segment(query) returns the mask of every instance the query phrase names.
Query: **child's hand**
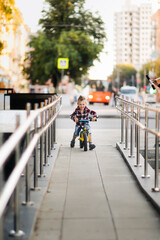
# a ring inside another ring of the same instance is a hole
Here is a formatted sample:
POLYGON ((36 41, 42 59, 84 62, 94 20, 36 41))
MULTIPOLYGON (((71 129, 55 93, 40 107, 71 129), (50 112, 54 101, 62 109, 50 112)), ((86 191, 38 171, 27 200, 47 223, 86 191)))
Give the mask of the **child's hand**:
POLYGON ((74 119, 77 124, 79 120, 77 119, 79 118, 74 117, 76 118, 74 119))
POLYGON ((96 119, 98 118, 94 117, 93 116, 92 121, 96 121, 96 119))

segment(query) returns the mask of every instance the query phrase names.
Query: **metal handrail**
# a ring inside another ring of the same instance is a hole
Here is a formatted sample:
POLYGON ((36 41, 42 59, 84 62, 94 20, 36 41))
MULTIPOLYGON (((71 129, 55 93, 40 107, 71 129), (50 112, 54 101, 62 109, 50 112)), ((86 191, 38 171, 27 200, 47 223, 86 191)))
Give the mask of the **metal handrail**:
MULTIPOLYGON (((26 121, 18 127, 8 140, 4 143, 0 149, 0 175, 1 175, 3 167, 8 158, 14 150, 18 148, 18 152, 20 143, 24 136, 28 134, 31 129, 33 122, 34 124, 34 134, 32 140, 28 142, 26 147, 21 156, 16 160, 16 164, 5 184, 5 185, 1 187, 0 200, 0 228, 2 228, 3 222, 3 214, 7 205, 8 201, 14 192, 21 176, 21 175, 27 166, 29 160, 33 152, 36 148, 39 140, 45 133, 46 139, 47 141, 47 131, 50 139, 52 134, 50 132, 52 126, 55 135, 55 130, 53 126, 55 120, 60 110, 62 97, 58 97, 57 99, 50 103, 49 99, 49 104, 44 107, 37 109, 27 117, 26 121), (38 117, 42 118, 41 119, 40 128, 38 125, 38 117), (56 112, 56 107, 59 103, 59 108, 56 112), (43 117, 45 113, 45 118, 43 117)), ((15 236, 19 236, 22 231, 15 226, 15 236)), ((37 176, 37 172, 34 173, 34 178, 38 177, 37 176)), ((37 160, 35 155, 35 165, 37 160)), ((48 141, 50 144, 51 142, 49 138, 48 141)), ((0 236, 0 240, 4 238, 0 236)), ((50 147, 49 145, 48 149, 49 151, 50 147)), ((46 105, 48 103, 45 101, 46 105)), ((43 145, 43 142, 40 144, 43 145)), ((52 99, 53 101, 53 96, 52 99)), ((45 144, 46 146, 46 141, 45 144)))
POLYGON ((159 139, 160 135, 159 126, 159 121, 160 109, 153 108, 147 105, 141 105, 132 101, 128 101, 128 98, 124 99, 124 96, 120 97, 116 96, 116 106, 117 110, 121 112, 121 144, 124 142, 125 146, 124 150, 128 149, 128 121, 129 119, 131 123, 130 134, 130 156, 128 157, 132 157, 133 149, 133 122, 135 125, 135 136, 136 158, 136 162, 135 166, 137 167, 141 166, 140 161, 140 129, 144 130, 145 132, 145 140, 144 138, 145 146, 145 152, 144 173, 143 178, 147 178, 149 177, 148 172, 148 133, 154 134, 155 138, 155 168, 154 187, 151 189, 156 192, 160 192, 159 183, 159 170, 158 166, 159 150, 159 139), (155 123, 155 127, 156 126, 154 130, 148 127, 148 111, 156 113, 155 123), (140 110, 144 110, 145 114, 145 125, 140 122, 140 110), (125 125, 126 125, 124 130, 124 119, 125 117, 125 125), (125 130, 125 140, 124 137, 124 132, 125 130), (128 111, 130 107, 131 111, 128 111), (120 103, 118 107, 118 102, 120 103), (134 110, 136 109, 137 111, 134 110))
MULTIPOLYGON (((146 127, 144 126, 146 125, 144 125, 134 118, 122 110, 116 106, 117 109, 127 117, 135 123, 137 124, 135 125, 138 125, 142 130, 146 130, 146 131, 151 133, 159 137, 160 137, 160 132, 155 131, 146 127)), ((131 102, 128 101, 124 101, 129 103, 131 102)), ((133 104, 136 106, 137 106, 137 104, 133 104)), ((152 108, 155 110, 157 109, 152 108)), ((156 111, 159 112, 159 111, 160 110, 156 111)), ((149 109, 151 109, 150 107, 149 109)), ((147 109, 148 111, 148 108, 147 109)))
POLYGON ((15 148, 16 146, 25 134, 26 132, 31 126, 33 122, 40 114, 40 113, 44 112, 55 105, 59 100, 59 98, 52 103, 40 109, 35 110, 27 119, 24 123, 19 126, 18 129, 16 129, 15 133, 11 135, 11 136, 3 145, 0 149, 0 168, 2 167, 2 166, 5 162, 9 156, 15 148))
MULTIPOLYGON (((147 108, 148 111, 159 112, 160 114, 160 109, 155 108, 147 106, 141 105, 135 102, 133 102, 126 100, 121 97, 116 96, 116 100, 117 99, 123 102, 124 103, 126 103, 141 109, 146 110, 147 108)), ((117 109, 117 106, 116 107, 117 109)))

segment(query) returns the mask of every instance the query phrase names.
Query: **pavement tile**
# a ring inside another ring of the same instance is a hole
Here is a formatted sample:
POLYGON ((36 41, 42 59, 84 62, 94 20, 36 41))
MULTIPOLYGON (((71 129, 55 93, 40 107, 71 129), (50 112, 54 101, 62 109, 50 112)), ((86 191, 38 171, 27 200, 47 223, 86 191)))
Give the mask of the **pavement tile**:
POLYGON ((150 218, 134 217, 136 218, 129 216, 131 217, 125 218, 114 218, 116 227, 118 229, 125 229, 152 229, 153 232, 155 228, 156 229, 159 228, 160 224, 160 220, 158 216, 152 217, 151 215, 150 218))
POLYGON ((52 211, 48 208, 49 209, 44 209, 44 208, 40 211, 39 216, 41 219, 62 219, 63 211, 57 211, 53 209, 52 211))
POLYGON ((35 228, 38 232, 39 230, 42 231, 46 231, 46 232, 50 231, 54 230, 53 231, 57 230, 60 231, 61 225, 61 219, 51 219, 45 218, 41 219, 43 218, 38 218, 37 225, 36 223, 35 228))
POLYGON ((97 218, 95 219, 64 219, 63 229, 62 236, 62 240, 116 240, 115 234, 112 222, 111 222, 110 218, 102 219, 97 218))
POLYGON ((38 231, 34 234, 30 240, 59 240, 60 238, 60 232, 56 230, 52 231, 54 230, 49 230, 51 231, 48 230, 47 232, 43 230, 40 230, 38 231))
POLYGON ((68 200, 67 205, 65 209, 65 214, 64 216, 68 218, 97 218, 106 217, 110 217, 110 211, 106 203, 105 204, 101 200, 96 198, 93 202, 93 197, 89 197, 84 195, 83 199, 79 199, 77 202, 77 199, 74 200, 70 198, 68 200))
POLYGON ((117 230, 119 238, 117 239, 122 240, 160 240, 160 231, 155 231, 151 229, 131 229, 127 228, 129 229, 119 229, 117 230))

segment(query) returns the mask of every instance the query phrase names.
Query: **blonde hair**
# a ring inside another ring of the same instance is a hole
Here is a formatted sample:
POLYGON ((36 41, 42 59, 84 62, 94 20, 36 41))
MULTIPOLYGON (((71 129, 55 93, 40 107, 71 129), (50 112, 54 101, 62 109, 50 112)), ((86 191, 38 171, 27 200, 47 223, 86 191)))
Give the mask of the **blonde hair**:
POLYGON ((86 102, 86 98, 85 97, 80 95, 78 99, 78 103, 85 100, 86 102))

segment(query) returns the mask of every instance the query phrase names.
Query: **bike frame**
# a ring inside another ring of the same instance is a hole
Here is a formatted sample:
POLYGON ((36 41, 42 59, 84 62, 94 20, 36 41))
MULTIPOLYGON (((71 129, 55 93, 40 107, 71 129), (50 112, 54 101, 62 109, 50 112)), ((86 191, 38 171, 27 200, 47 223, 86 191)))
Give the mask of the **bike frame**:
MULTIPOLYGON (((86 125, 82 126, 82 131, 81 129, 79 136, 80 134, 79 141, 80 139, 83 143, 84 139, 83 134, 86 133, 87 133, 87 138, 89 142, 89 135, 88 131, 85 126, 86 125)), ((79 122, 84 122, 86 123, 92 120, 90 119, 82 119, 84 120, 79 120, 79 122)))
POLYGON ((85 124, 81 126, 81 130, 79 134, 80 148, 83 148, 84 146, 84 151, 87 151, 87 143, 89 142, 90 134, 89 136, 89 131, 87 129, 86 123, 92 120, 91 118, 88 119, 79 120, 79 122, 83 122, 85 124))
POLYGON ((89 142, 89 134, 85 127, 85 125, 83 129, 82 127, 82 131, 81 129, 79 136, 80 134, 79 141, 80 139, 83 143, 84 139, 83 134, 86 133, 87 133, 87 137, 89 142))

